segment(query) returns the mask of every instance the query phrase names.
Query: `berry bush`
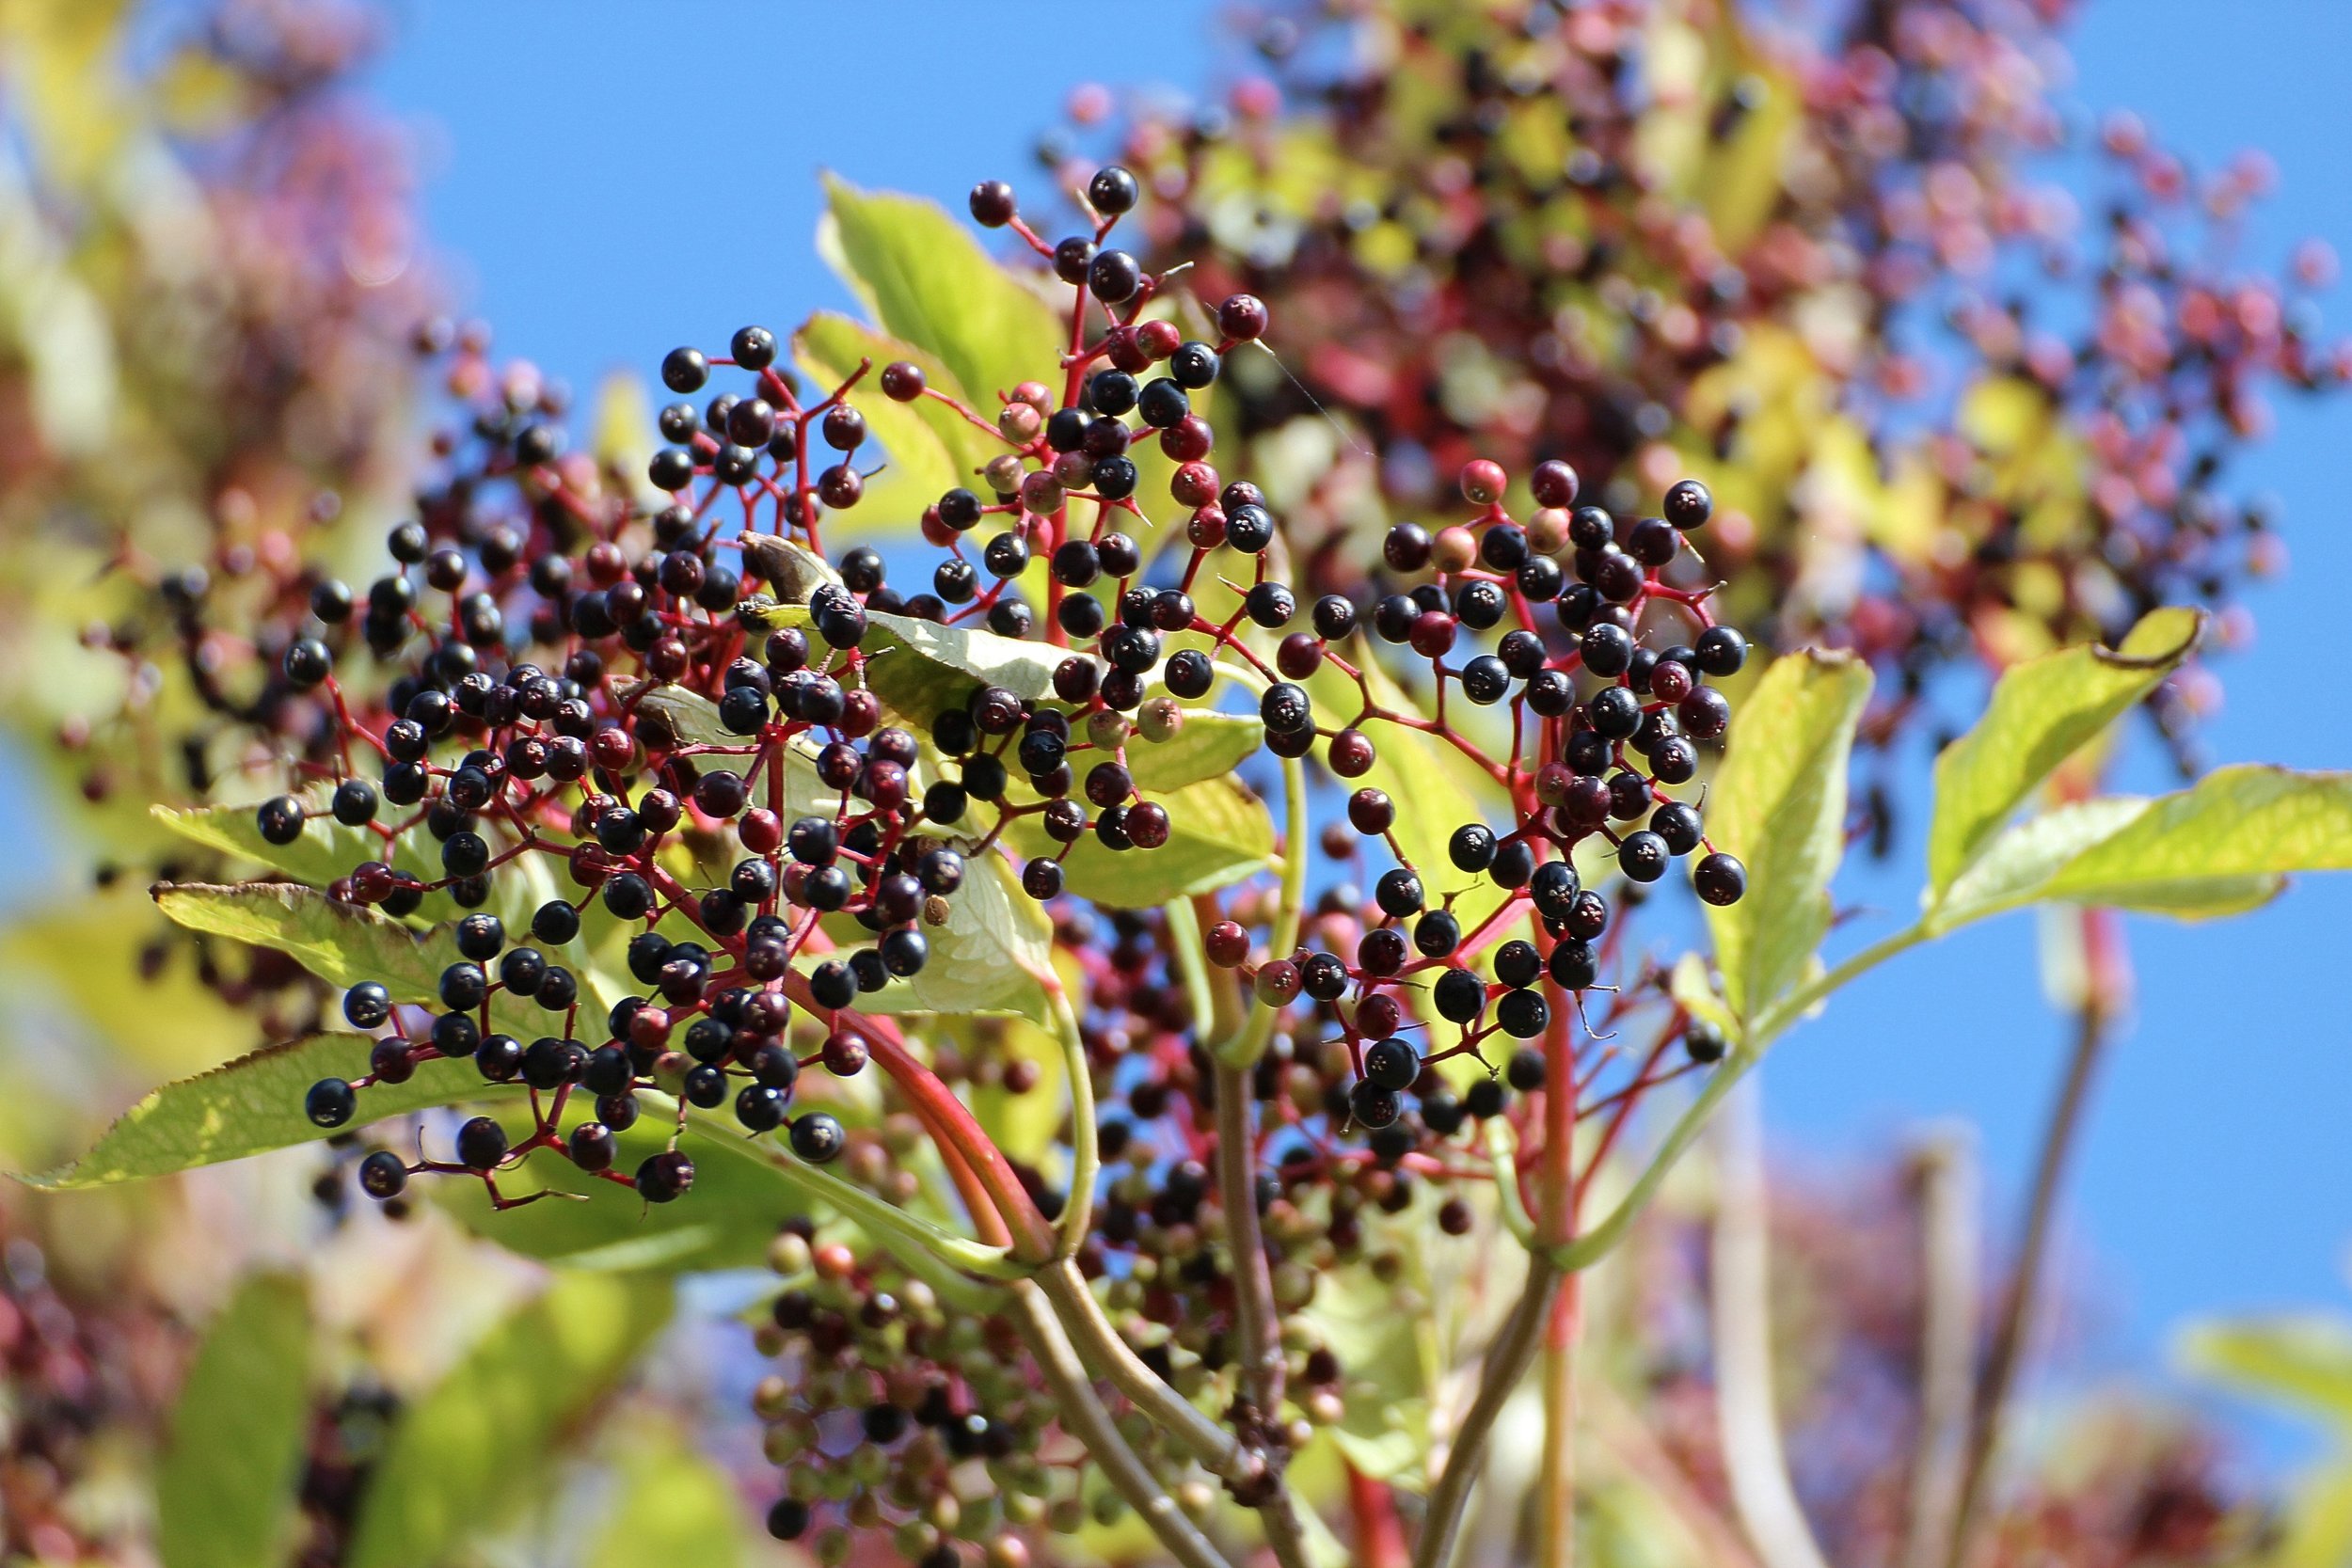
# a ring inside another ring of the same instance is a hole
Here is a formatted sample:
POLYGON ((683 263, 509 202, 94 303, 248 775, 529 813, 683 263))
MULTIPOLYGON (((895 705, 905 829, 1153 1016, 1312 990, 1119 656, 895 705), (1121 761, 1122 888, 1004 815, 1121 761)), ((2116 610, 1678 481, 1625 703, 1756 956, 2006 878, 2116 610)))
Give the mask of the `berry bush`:
MULTIPOLYGON (((2021 610, 2009 554, 1935 567, 1874 538, 1871 594, 1830 610, 1802 594, 1796 477, 1727 441, 1617 440, 1593 420, 1628 379, 1695 415, 1719 370, 1787 328, 1705 233, 1680 238, 1707 319, 1579 253, 1511 260, 1533 300, 1572 277, 1582 328, 1661 338, 1606 373, 1555 342, 1565 378, 1518 427, 1447 409, 1444 434, 1356 411, 1379 480, 1359 514, 1283 456, 1293 363, 1333 375, 1333 311, 1380 314, 1403 375, 1426 368, 1397 282, 1327 233, 1325 269, 1251 252, 1196 214, 1269 117, 1242 129, 1136 127, 1134 165, 1083 168, 1035 208, 996 180, 971 188, 968 224, 921 200, 828 183, 828 245, 866 309, 669 352, 654 446, 623 417, 575 444, 568 394, 468 326, 403 329, 440 427, 396 516, 313 501, 254 547, 233 508, 175 559, 144 545, 109 563, 135 610, 85 651, 183 672, 196 702, 167 708, 142 675, 78 738, 186 765, 119 848, 219 998, 261 1015, 275 1044, 151 1095, 39 1188, 95 1188, 319 1142, 343 1247, 397 1246, 350 1188, 396 1222, 439 1214, 558 1275, 419 1405, 255 1385, 328 1561, 446 1561, 497 1500, 499 1450, 535 1454, 608 1401, 670 1311, 672 1276, 767 1269, 749 1308, 766 1530, 828 1562, 1121 1561, 1450 1563, 1480 1497, 1526 1471, 1534 1558, 1566 1562, 1574 1536, 1575 1348, 1601 1275, 1766 1050, 1861 973, 1967 924, 2036 905, 2210 918, 2267 902, 2290 873, 2352 864, 2352 780, 2258 767, 2222 768, 2163 798, 2097 796, 2079 761, 2130 711, 2175 693, 2211 618, 2118 541, 2214 539, 2188 501, 2041 499, 2122 576, 2084 602, 2021 610), (1857 740, 1892 733, 1950 626, 1972 626, 2000 678, 1938 759, 1918 918, 1854 946, 1832 906, 1857 740), (2032 623, 2004 642, 1984 625, 1991 602, 2032 623), (1752 657, 1741 606, 1781 653, 1752 657)), ((1827 152, 1821 181, 1750 221, 1745 265, 1828 286, 1801 253, 1867 205, 1889 252, 1865 268, 1892 311, 1914 233, 1827 152)), ((1579 206, 1662 245, 1638 173, 1570 162, 1561 189, 1486 181, 1496 201, 1579 206)), ((303 1338, 300 1303, 263 1284, 206 1341, 191 1385, 303 1338)), ((1582 141, 1611 147, 1632 131, 1581 10, 1558 18, 1582 141)), ((2052 442, 2087 414, 2063 373, 2003 364, 1997 384, 2052 442)), ((1825 117, 1831 151, 1884 133, 1861 40, 1837 59, 1859 98, 1825 117)), ((2151 384, 2300 372, 2296 337, 2237 364, 2149 367, 2151 384)), ((1960 483, 1979 445, 1936 504, 2006 537, 2031 508, 1960 483)), ((1771 119, 1737 81, 1709 147, 1771 119)), ((1496 291, 1423 274, 1410 286, 1468 308, 1496 291)), ((1375 113, 1378 93, 1343 80, 1332 111, 1375 113)), ((1927 5, 1873 23, 1914 48, 1927 5)), ((1444 88, 1495 99, 1492 58, 1444 88)), ((1500 135, 1483 106, 1441 143, 1500 135)))

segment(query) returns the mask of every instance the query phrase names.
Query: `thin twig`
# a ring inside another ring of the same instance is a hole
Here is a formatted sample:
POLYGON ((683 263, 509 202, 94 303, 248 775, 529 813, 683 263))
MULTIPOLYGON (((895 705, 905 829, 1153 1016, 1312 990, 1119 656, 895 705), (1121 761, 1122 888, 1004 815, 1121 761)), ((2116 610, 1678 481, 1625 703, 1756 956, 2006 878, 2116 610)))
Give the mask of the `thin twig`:
POLYGON ((2063 1085, 2042 1142, 2023 1240, 2010 1290, 2006 1293, 1971 1414, 1964 1464, 1949 1545, 1944 1559, 1946 1568, 1960 1568, 1967 1560, 2006 1405, 2014 1384, 2040 1290, 2064 1172, 2087 1106, 2090 1086, 2106 1040, 2107 1015, 2105 1000, 2093 990, 2077 1011, 2075 1037, 2063 1085))
POLYGON ((1712 1250, 1712 1313, 1718 1413, 1724 1461, 1740 1523, 1765 1568, 1827 1568, 1790 1481, 1773 1398, 1770 1342, 1768 1218, 1759 1100, 1754 1085, 1733 1098, 1717 1123, 1718 1195, 1712 1250))
POLYGON ((1430 1494, 1414 1559, 1414 1568, 1443 1568, 1449 1562, 1469 1497, 1481 1471, 1486 1441, 1501 1412, 1535 1358, 1563 1274, 1547 1252, 1530 1254, 1529 1272, 1520 1296, 1486 1354, 1476 1397, 1454 1435, 1447 1460, 1430 1494))
POLYGON ((1914 1157, 1920 1221, 1923 1278, 1918 1430, 1900 1564, 1905 1568, 1938 1568, 1949 1547, 1965 1457, 1980 1283, 1976 1164, 1971 1141, 1963 1128, 1937 1131, 1922 1142, 1914 1157))
POLYGON ((1184 1568, 1232 1568, 1225 1558, 1184 1514, 1121 1436, 1043 1292, 1035 1284, 1025 1282, 1013 1288, 1014 1320, 1055 1396, 1057 1413, 1111 1485, 1184 1568))

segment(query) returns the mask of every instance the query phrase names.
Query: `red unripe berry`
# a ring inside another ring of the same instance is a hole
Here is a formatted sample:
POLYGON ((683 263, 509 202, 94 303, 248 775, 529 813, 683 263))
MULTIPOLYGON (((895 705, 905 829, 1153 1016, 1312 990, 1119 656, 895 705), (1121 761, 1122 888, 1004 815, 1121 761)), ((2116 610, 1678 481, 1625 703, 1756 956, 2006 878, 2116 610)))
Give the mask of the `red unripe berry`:
POLYGON ((1296 997, 1301 988, 1301 976, 1296 965, 1286 959, 1274 959, 1260 967, 1254 979, 1254 990, 1259 1000, 1268 1006, 1279 1006, 1286 1005, 1296 997))
POLYGON ((771 854, 782 846, 784 835, 782 824, 775 814, 764 808, 756 808, 744 814, 738 827, 739 836, 745 849, 753 855, 771 854))
POLYGON ((1214 448, 1214 433, 1208 422, 1197 414, 1188 414, 1183 419, 1161 433, 1160 443, 1163 453, 1181 464, 1204 459, 1214 448))
POLYGON ((908 361, 898 361, 885 366, 881 373, 880 384, 886 397, 899 403, 910 403, 921 396, 926 387, 926 374, 919 366, 908 361))
POLYGON ((647 1051, 659 1050, 665 1045, 670 1037, 672 1025, 668 1012, 663 1008, 645 1006, 639 1008, 630 1016, 628 1028, 631 1043, 647 1051))
POLYGON ((936 505, 925 508, 920 520, 920 530, 926 543, 936 547, 946 547, 957 536, 955 531, 941 520, 936 505))
POLYGON ((1393 997, 1385 993, 1376 993, 1363 999, 1356 1009, 1356 1030, 1362 1037, 1378 1038, 1391 1037, 1402 1024, 1402 1009, 1393 997))
POLYGON ((1465 466, 1460 474, 1459 483, 1463 495, 1471 504, 1483 507, 1493 505, 1502 499, 1507 484, 1507 475, 1500 465, 1486 459, 1476 459, 1465 466))
POLYGON ((1440 610, 1427 610, 1419 615, 1410 628, 1409 641, 1414 650, 1428 658, 1439 658, 1451 649, 1454 641, 1457 623, 1452 615, 1440 610))
POLYGON ((1247 929, 1237 923, 1230 920, 1220 922, 1211 927, 1204 937, 1204 946, 1210 961, 1221 967, 1236 967, 1247 959, 1249 949, 1249 938, 1247 929))
POLYGON ((591 754, 596 766, 613 773, 625 771, 634 753, 635 744, 628 732, 616 726, 609 726, 597 731, 591 741, 591 754))
POLYGON ((1186 540, 1197 548, 1213 549, 1224 544, 1227 537, 1227 523, 1222 508, 1213 504, 1199 506, 1186 523, 1186 540))
POLYGON ((601 588, 609 588, 620 581, 627 570, 627 561, 619 546, 608 541, 600 541, 589 548, 582 560, 586 574, 593 585, 601 588))
POLYGON ((1531 488, 1539 507, 1564 509, 1573 505, 1580 491, 1579 476, 1567 463, 1550 459, 1537 466, 1531 476, 1531 488))
POLYGON ((811 1259, 813 1270, 819 1278, 834 1281, 848 1279, 856 1273, 855 1255, 847 1244, 837 1242, 829 1242, 812 1249, 811 1259))
POLYGON ((1324 649, 1322 641, 1311 632, 1300 631, 1286 636, 1277 648, 1276 664, 1280 673, 1293 680, 1303 680, 1312 675, 1323 662, 1324 649))
POLYGON ((1204 463, 1193 462, 1181 465, 1170 478, 1170 495, 1180 505, 1194 508, 1206 506, 1216 500, 1221 483, 1220 477, 1215 468, 1204 463))
POLYGON ((1327 753, 1328 765, 1335 775, 1347 779, 1358 778, 1368 772, 1376 759, 1376 752, 1373 741, 1360 730, 1351 728, 1341 731, 1331 737, 1327 753))
POLYGON ((1182 331, 1173 321, 1154 319, 1139 324, 1135 330, 1136 342, 1150 361, 1157 361, 1168 358, 1183 342, 1182 331))
POLYGON ((1383 791, 1370 786, 1356 790, 1350 797, 1347 809, 1350 821, 1359 832, 1369 836, 1386 833, 1393 823, 1395 814, 1392 800, 1383 791))
POLYGON ((1104 337, 1105 356, 1114 369, 1133 374, 1139 373, 1149 367, 1152 359, 1141 345, 1136 328, 1121 325, 1111 328, 1104 337))

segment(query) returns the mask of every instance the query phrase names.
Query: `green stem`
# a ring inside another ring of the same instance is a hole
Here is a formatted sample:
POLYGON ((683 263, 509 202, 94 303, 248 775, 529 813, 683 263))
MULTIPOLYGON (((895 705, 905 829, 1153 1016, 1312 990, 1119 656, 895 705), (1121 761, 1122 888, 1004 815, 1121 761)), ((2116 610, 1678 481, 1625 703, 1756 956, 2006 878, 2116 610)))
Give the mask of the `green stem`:
POLYGON ((1229 1568, 1225 1559, 1182 1511, 1123 1438, 1090 1381, 1050 1302, 1035 1284, 1023 1284, 1013 1289, 1014 1320, 1055 1396, 1056 1410, 1112 1487, 1184 1568, 1229 1568))
POLYGON ((1030 970, 1049 1001, 1070 1085, 1073 1174, 1064 1212, 1057 1224, 1056 1259, 1073 1257, 1088 1236, 1100 1165, 1097 1115, 1089 1059, 1075 1015, 1058 975, 1047 965, 1030 970))
POLYGON ((1772 1042, 1832 993, 1873 968, 1943 932, 1922 921, 1867 946, 1768 1007, 1678 1118, 1630 1189, 1605 1219, 1551 1255, 1560 1268, 1572 1273, 1590 1266, 1619 1243, 1676 1164, 1704 1129, 1720 1103, 1756 1063, 1772 1042))
POLYGON ((1067 1261, 1041 1272, 1037 1279, 1080 1353, 1096 1373, 1109 1380, 1124 1396, 1207 1469, 1225 1479, 1250 1479, 1259 1466, 1232 1435, 1202 1413, 1144 1365, 1108 1322, 1086 1280, 1067 1261))
POLYGON ((1523 1246, 1533 1250, 1536 1247, 1534 1222, 1528 1210, 1519 1186, 1516 1160, 1516 1139, 1506 1120, 1497 1117, 1485 1123, 1489 1156, 1500 1201, 1502 1217, 1508 1232, 1523 1246))

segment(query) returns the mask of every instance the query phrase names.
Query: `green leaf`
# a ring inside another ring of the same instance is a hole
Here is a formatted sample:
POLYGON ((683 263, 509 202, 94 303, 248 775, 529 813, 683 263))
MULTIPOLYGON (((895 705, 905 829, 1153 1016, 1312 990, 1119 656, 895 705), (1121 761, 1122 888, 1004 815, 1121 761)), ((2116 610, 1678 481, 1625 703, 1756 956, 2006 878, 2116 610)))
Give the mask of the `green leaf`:
POLYGON ((1039 1169, 1051 1169, 1069 1111, 1067 1065, 1060 1044, 1053 1035, 1025 1021, 970 1020, 944 1021, 968 1063, 991 1056, 1003 1065, 1025 1060, 1036 1069, 1036 1082, 1020 1094, 1006 1087, 999 1073, 986 1082, 971 1082, 962 1091, 975 1117, 992 1141, 1016 1161, 1039 1169))
MULTIPOLYGON (((1465 823, 1487 820, 1487 801, 1499 809, 1504 802, 1501 785, 1456 748, 1428 732, 1391 723, 1377 723, 1368 729, 1375 743, 1375 762, 1355 784, 1383 789, 1398 806, 1392 835, 1412 864, 1429 876, 1451 868, 1446 847, 1453 832, 1465 823)), ((1320 725, 1344 725, 1357 721, 1366 696, 1381 711, 1421 719, 1427 717, 1417 701, 1391 679, 1369 642, 1359 633, 1345 648, 1346 658, 1365 675, 1365 691, 1328 660, 1306 682, 1320 725)), ((1325 757, 1328 741, 1318 740, 1315 754, 1325 757)))
POLYGON ((267 1272, 246 1277, 206 1331, 172 1413, 168 1440, 156 1473, 156 1538, 164 1568, 245 1568, 283 1560, 289 1544, 308 1433, 310 1310, 300 1277, 267 1272))
MULTIPOLYGON (((322 1077, 355 1079, 366 1073, 373 1040, 350 1034, 322 1034, 265 1048, 200 1075, 157 1088, 122 1116, 81 1159, 51 1172, 21 1178, 29 1186, 53 1190, 91 1187, 170 1174, 327 1138, 333 1132, 314 1125, 304 1113, 305 1093, 322 1077)), ((469 1062, 423 1063, 406 1085, 376 1085, 359 1092, 360 1125, 429 1107, 515 1094, 515 1087, 485 1083, 469 1062)))
POLYGON ((2194 610, 2160 610, 2142 619, 2116 652, 2090 645, 2066 649, 2018 665, 2000 677, 1979 723, 1941 753, 1935 768, 1935 805, 1930 838, 1930 887, 1936 895, 1948 889, 2037 785, 2166 678, 2196 648, 2203 618, 2194 610))
POLYGON ((727 1474, 696 1451, 692 1437, 666 1419, 649 1418, 630 1422, 617 1464, 618 1500, 597 1530, 590 1568, 735 1568, 746 1559, 741 1507, 727 1474))
POLYGON ((845 268, 845 279, 865 300, 884 330, 938 356, 984 418, 993 416, 997 398, 1023 381, 1049 374, 1058 362, 1063 329, 1045 301, 986 254, 961 223, 933 202, 900 194, 867 192, 828 174, 825 179, 833 246, 845 268))
POLYGON ((414 1568, 444 1561, 468 1537, 503 1522, 538 1495, 561 1448, 578 1435, 596 1408, 617 1388, 633 1359, 669 1317, 672 1291, 667 1280, 646 1275, 565 1273, 543 1294, 497 1326, 397 1422, 362 1506, 348 1560, 352 1568, 414 1568))
MULTIPOLYGON (((868 610, 868 628, 862 643, 865 682, 886 706, 924 734, 945 709, 961 706, 982 686, 998 685, 1027 700, 1042 699, 1050 693, 1053 673, 1070 654, 1048 644, 1003 637, 981 629, 946 626, 927 620, 868 610)), ((771 608, 761 619, 771 627, 808 626, 810 615, 804 606, 783 605, 771 608)))
MULTIPOLYGON (((184 927, 285 953, 327 984, 345 989, 371 979, 386 985, 395 1002, 436 1006, 439 975, 446 967, 461 960, 452 930, 437 927, 420 936, 399 922, 367 908, 335 901, 316 889, 286 883, 262 882, 226 886, 212 884, 162 884, 152 894, 166 916, 184 927)), ((527 1038, 546 1032, 560 1017, 501 991, 491 1000, 491 1025, 527 1038)))
POLYGON ((2188 789, 2157 799, 2128 825, 2070 860, 2041 890, 2048 900, 2219 913, 2244 904, 2214 903, 2214 883, 2246 884, 2295 872, 2352 869, 2352 773, 2305 773, 2256 764, 2219 768, 2188 789))
POLYGON ((1803 652, 1779 658, 1766 672, 1743 708, 1726 759, 1711 791, 1708 828, 1715 846, 1740 858, 1748 872, 1747 893, 1737 905, 1708 910, 1727 1004, 1746 1025, 1798 982, 1827 928, 1831 913, 1828 886, 1842 855, 1849 752, 1872 682, 1867 664, 1846 655, 1803 652))
MULTIPOLYGON (((948 899, 949 918, 946 926, 920 927, 930 945, 929 958, 918 974, 891 982, 859 1000, 860 1010, 886 1014, 936 1013, 942 1014, 1010 1013, 1041 1022, 1049 1016, 1045 995, 1033 974, 1050 964, 1052 925, 1042 907, 1019 888, 1017 873, 1002 854, 972 854, 963 885, 948 899)), ((807 954, 796 960, 805 970, 825 961, 823 955, 807 954)), ((955 840, 969 853, 972 845, 955 840)))
MULTIPOLYGON (((429 1196, 478 1235, 521 1256, 579 1270, 679 1273, 757 1267, 782 1221, 809 1211, 810 1204, 754 1141, 712 1132, 691 1121, 678 1145, 695 1161, 694 1186, 687 1201, 649 1206, 630 1191, 557 1159, 534 1159, 501 1175, 501 1192, 513 1198, 544 1189, 577 1195, 500 1211, 492 1207, 485 1187, 470 1180, 428 1183, 429 1196)), ((675 1123, 651 1113, 620 1135, 614 1168, 626 1172, 666 1147, 675 1123)), ((517 1136, 534 1124, 519 1106, 501 1118, 517 1136)))
MULTIPOLYGON (((1947 929, 2046 897, 2053 881, 2073 862, 2138 821, 2157 803, 2142 797, 2103 797, 2059 806, 2008 828, 1976 859, 1946 893, 1928 917, 1935 929, 1947 929)), ((2165 880, 2111 888, 2105 902, 2117 907, 2189 918, 2242 912, 2274 898, 2283 883, 2278 875, 2259 874, 2165 880)))
MULTIPOLYGON (((1110 850, 1090 833, 1079 838, 1063 861, 1067 891, 1109 908, 1143 909, 1214 890, 1275 867, 1273 821, 1262 800, 1230 775, 1195 784, 1169 794, 1147 794, 1168 809, 1171 826, 1169 841, 1156 849, 1110 850)), ((1005 835, 1026 856, 1052 855, 1058 849, 1035 816, 1013 819, 1005 835)))
MULTIPOLYGON (((1012 449, 937 398, 924 396, 903 404, 882 396, 861 396, 855 400, 873 437, 887 454, 888 466, 869 483, 855 511, 845 520, 861 531, 879 526, 912 531, 924 510, 951 487, 975 484, 974 477, 993 454, 1012 449)), ((803 372, 827 393, 867 358, 877 371, 893 360, 906 360, 922 367, 930 388, 959 399, 986 416, 942 358, 912 344, 835 313, 818 312, 794 336, 795 356, 803 372)), ((875 386, 871 379, 861 384, 861 392, 875 386)))
POLYGON ((1135 733, 1124 747, 1126 763, 1138 788, 1148 791, 1170 792, 1207 780, 1227 776, 1259 750, 1263 740, 1263 725, 1256 717, 1205 708, 1186 708, 1182 727, 1165 741, 1152 742, 1135 733))
POLYGON ((2299 1407, 2352 1431, 2352 1323, 2339 1317, 2317 1313, 2212 1322, 2192 1327, 2180 1341, 2179 1357, 2192 1371, 2247 1393, 2299 1407))

